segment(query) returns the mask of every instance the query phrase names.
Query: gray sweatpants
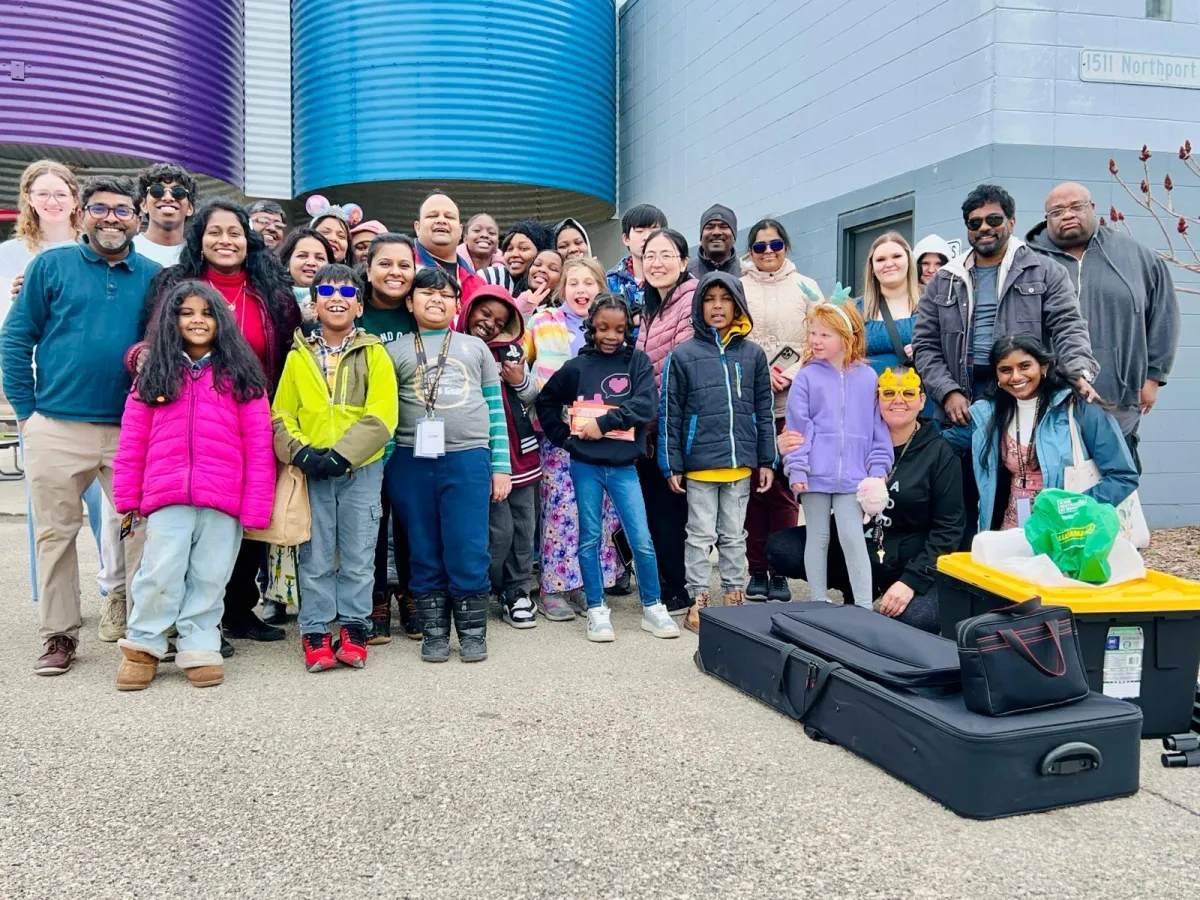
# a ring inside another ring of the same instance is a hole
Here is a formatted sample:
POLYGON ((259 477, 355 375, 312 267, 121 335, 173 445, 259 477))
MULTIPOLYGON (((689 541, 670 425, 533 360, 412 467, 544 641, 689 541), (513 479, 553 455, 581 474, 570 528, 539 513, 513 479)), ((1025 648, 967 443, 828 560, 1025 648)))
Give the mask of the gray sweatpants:
POLYGON ((493 591, 498 596, 506 593, 512 598, 521 595, 528 596, 532 578, 532 567, 537 536, 538 510, 541 482, 537 482, 513 488, 505 501, 490 504, 489 525, 489 548, 490 558, 489 577, 493 591))
POLYGON ((799 496, 804 510, 807 532, 807 538, 804 553, 804 563, 809 585, 809 600, 814 601, 827 601, 827 559, 830 540, 830 509, 837 525, 839 541, 843 551, 855 605, 872 609, 872 579, 870 563, 864 535, 863 511, 854 494, 837 494, 806 492, 799 496))
POLYGON ((745 589, 746 549, 745 519, 753 477, 746 477, 733 482, 711 482, 688 479, 685 484, 688 512, 684 552, 686 587, 691 598, 710 591, 712 568, 710 550, 715 543, 718 550, 718 566, 724 593, 745 589))

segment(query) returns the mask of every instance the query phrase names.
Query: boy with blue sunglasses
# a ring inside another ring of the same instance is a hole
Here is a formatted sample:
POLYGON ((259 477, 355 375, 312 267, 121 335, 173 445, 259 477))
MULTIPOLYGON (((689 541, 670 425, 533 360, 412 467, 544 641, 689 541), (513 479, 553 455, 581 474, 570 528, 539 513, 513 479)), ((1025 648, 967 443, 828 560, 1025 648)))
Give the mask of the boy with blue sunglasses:
POLYGON ((375 548, 379 530, 384 453, 398 422, 398 392, 394 366, 379 338, 356 327, 355 320, 362 315, 361 282, 353 270, 338 263, 318 269, 310 289, 318 323, 308 338, 298 329, 285 365, 273 405, 276 454, 281 461, 297 466, 307 477, 312 524, 310 540, 300 546, 298 575, 302 601, 299 618, 306 667, 311 673, 333 668, 339 662, 359 669, 365 664, 374 579, 375 548))

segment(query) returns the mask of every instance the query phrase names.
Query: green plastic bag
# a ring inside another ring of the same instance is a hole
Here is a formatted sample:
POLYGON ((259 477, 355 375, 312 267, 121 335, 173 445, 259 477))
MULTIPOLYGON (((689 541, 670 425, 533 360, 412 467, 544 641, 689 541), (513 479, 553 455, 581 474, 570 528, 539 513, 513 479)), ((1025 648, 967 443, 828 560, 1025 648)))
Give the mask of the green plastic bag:
POLYGON ((1066 577, 1093 584, 1108 582, 1111 575, 1108 558, 1120 530, 1120 520, 1115 508, 1085 495, 1057 489, 1045 489, 1036 496, 1030 516, 1024 526, 1025 535, 1035 554, 1047 554, 1066 577))

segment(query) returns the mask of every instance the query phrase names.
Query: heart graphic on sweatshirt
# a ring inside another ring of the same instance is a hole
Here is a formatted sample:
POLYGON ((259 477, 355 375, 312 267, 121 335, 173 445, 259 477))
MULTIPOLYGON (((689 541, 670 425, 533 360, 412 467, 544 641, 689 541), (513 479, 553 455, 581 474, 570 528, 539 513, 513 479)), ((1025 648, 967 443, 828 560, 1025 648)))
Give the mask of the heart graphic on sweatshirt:
POLYGON ((614 397, 626 394, 629 388, 629 379, 626 374, 609 376, 602 385, 605 394, 610 397, 614 397))

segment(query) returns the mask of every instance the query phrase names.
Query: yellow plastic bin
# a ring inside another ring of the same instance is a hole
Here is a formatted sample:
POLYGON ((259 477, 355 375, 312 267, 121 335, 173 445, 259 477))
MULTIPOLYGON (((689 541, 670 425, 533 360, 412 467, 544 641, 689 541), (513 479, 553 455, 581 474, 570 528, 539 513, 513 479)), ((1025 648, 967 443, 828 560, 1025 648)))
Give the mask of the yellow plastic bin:
POLYGON ((1046 604, 1071 608, 1077 624, 1084 663, 1091 690, 1134 702, 1143 709, 1143 737, 1153 737, 1189 731, 1197 690, 1197 672, 1200 667, 1200 583, 1151 570, 1144 579, 1109 587, 1042 587, 996 569, 973 562, 969 553, 955 553, 938 558, 937 577, 942 635, 954 640, 957 622, 1037 596, 1046 604))

